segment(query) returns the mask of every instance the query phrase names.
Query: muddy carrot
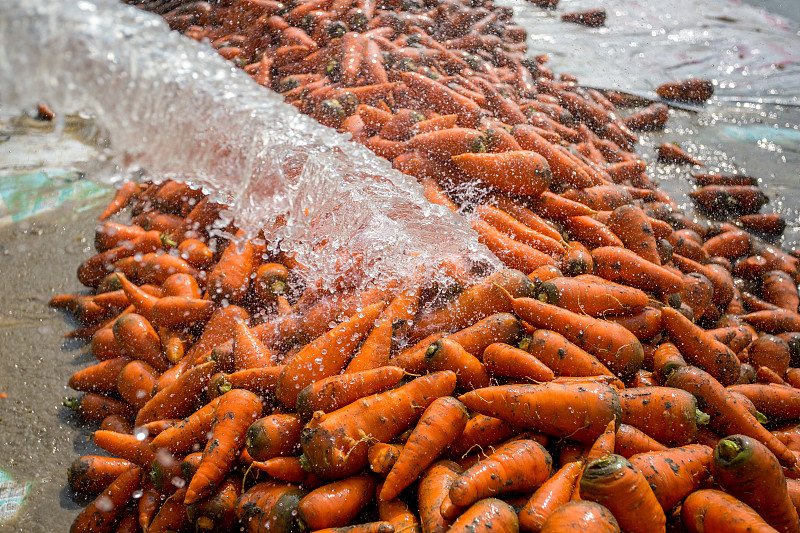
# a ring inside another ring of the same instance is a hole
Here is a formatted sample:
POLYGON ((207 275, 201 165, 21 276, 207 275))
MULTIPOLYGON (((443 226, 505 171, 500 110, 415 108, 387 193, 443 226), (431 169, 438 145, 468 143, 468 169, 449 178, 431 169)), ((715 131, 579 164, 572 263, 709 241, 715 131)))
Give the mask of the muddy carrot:
POLYGON ((625 247, 657 265, 661 264, 658 254, 653 228, 644 212, 641 208, 631 205, 626 205, 615 208, 609 219, 608 226, 623 242, 625 247))
POLYGON ((454 155, 450 158, 462 171, 473 179, 485 183, 502 192, 531 196, 537 196, 549 188, 551 177, 550 167, 544 157, 535 152, 526 150, 495 153, 463 153, 454 155))
POLYGON ((156 382, 157 382, 158 372, 145 362, 136 360, 125 365, 118 375, 116 382, 116 388, 122 398, 137 409, 140 409, 151 399, 156 382))
POLYGON ((537 382, 551 381, 555 376, 552 370, 527 351, 502 343, 494 343, 487 347, 483 354, 483 361, 487 371, 490 375, 525 379, 537 382))
POLYGON ((510 298, 516 313, 533 326, 552 330, 563 335, 591 353, 624 379, 631 378, 642 365, 643 355, 641 345, 636 337, 626 329, 615 323, 577 314, 532 298, 510 298))
POLYGON ((699 407, 710 416, 709 426, 722 434, 744 434, 760 441, 775 454, 782 463, 791 468, 796 468, 797 459, 791 451, 773 435, 763 427, 745 407, 727 392, 721 384, 709 374, 698 368, 692 366, 675 370, 666 381, 666 386, 680 388, 691 393, 697 398, 699 407))
POLYGON ((417 492, 418 496, 420 521, 424 533, 444 533, 453 522, 443 517, 440 508, 442 503, 448 494, 453 481, 461 472, 461 468, 451 461, 443 460, 435 463, 428 468, 421 477, 417 492))
POLYGON ((457 399, 450 397, 443 397, 434 401, 423 413, 417 425, 411 434, 393 467, 387 475, 379 496, 383 500, 392 500, 403 490, 416 480, 419 476, 439 455, 444 449, 455 441, 464 429, 468 419, 466 408, 457 399))
POLYGON ((300 500, 306 495, 307 491, 296 486, 270 480, 253 486, 242 495, 237 502, 235 513, 248 532, 266 533, 268 531, 290 531, 297 527, 297 506, 300 500))
POLYGON ((133 181, 126 181, 116 192, 114 197, 110 203, 98 217, 98 221, 106 220, 126 207, 140 193, 144 190, 143 186, 133 181))
POLYGON ((487 533, 491 532, 506 533, 511 533, 519 530, 518 520, 513 507, 501 500, 493 498, 486 498, 476 503, 470 507, 454 521, 449 531, 453 533, 487 533))
POLYGON ((404 444, 387 444, 378 442, 369 447, 368 458, 370 469, 374 472, 385 477, 391 470, 402 452, 404 444))
POLYGON ((593 376, 600 375, 615 376, 612 372, 595 357, 577 346, 558 333, 545 329, 537 329, 531 336, 526 338, 520 343, 520 347, 534 356, 550 368, 556 376, 593 376))
POLYGON ((245 433, 250 424, 260 416, 262 407, 260 399, 250 392, 236 389, 224 395, 221 399, 214 417, 208 443, 203 453, 203 458, 189 484, 184 504, 189 505, 208 495, 224 478, 236 459, 239 451, 245 444, 245 433))
POLYGON ((534 429, 553 436, 567 436, 571 439, 581 442, 593 442, 603 432, 609 421, 621 418, 619 396, 610 386, 593 383, 568 384, 556 383, 547 383, 540 385, 513 385, 488 387, 471 391, 459 397, 466 406, 482 414, 499 418, 518 426, 534 429))
POLYGON ((113 331, 115 340, 124 353, 135 359, 143 360, 159 371, 165 371, 171 365, 162 351, 160 338, 151 324, 142 316, 135 313, 125 313, 114 322, 113 331))
POLYGON ((612 513, 606 507, 591 501, 572 501, 555 509, 543 524, 540 531, 544 533, 553 533, 557 532, 578 533, 588 531, 595 531, 599 533, 612 533, 620 531, 620 527, 612 513))
POLYGON ((301 438, 304 454, 313 471, 327 478, 340 479, 357 472, 366 465, 368 446, 365 435, 380 442, 388 442, 407 429, 421 416, 420 407, 425 408, 437 398, 451 393, 455 389, 456 377, 453 372, 445 371, 431 374, 416 379, 396 389, 360 400, 331 413, 316 415, 308 424, 301 438), (393 416, 386 418, 390 412, 393 416))
POLYGON ((363 508, 372 498, 378 481, 374 476, 364 475, 351 477, 325 485, 312 491, 301 500, 297 507, 297 516, 302 526, 312 531, 330 527, 340 527, 348 524, 363 508))
POLYGON ((709 476, 709 469, 712 459, 712 448, 697 443, 684 446, 662 451, 647 452, 634 455, 629 458, 632 465, 643 474, 653 491, 658 501, 666 514, 688 495, 698 489, 709 476))
POLYGON ((120 433, 104 430, 96 430, 92 437, 93 442, 100 448, 111 454, 143 467, 149 467, 156 457, 149 445, 152 438, 141 439, 134 435, 120 433))
POLYGON ((710 465, 711 473, 718 484, 760 514, 762 518, 779 531, 792 532, 800 531, 800 523, 797 512, 788 495, 784 473, 776 457, 759 441, 743 435, 733 435, 720 440, 714 450, 713 459, 710 465))
POLYGON ((681 521, 690 533, 699 533, 705 531, 725 531, 733 533, 773 533, 777 531, 761 518, 756 511, 735 497, 722 491, 711 489, 701 489, 690 494, 684 501, 681 508, 681 521))
POLYGON ((546 161, 552 174, 553 181, 575 187, 590 187, 595 184, 592 179, 583 168, 579 167, 568 157, 555 148, 555 146, 538 134, 532 126, 520 125, 513 128, 512 135, 523 149, 532 151, 542 156, 546 161))
POLYGON ((519 513, 519 519, 520 529, 526 531, 537 532, 541 530, 544 523, 555 510, 569 501, 573 491, 575 483, 583 468, 583 464, 577 461, 568 463, 537 489, 519 513))
POLYGON ((631 314, 641 311, 649 302, 647 295, 641 290, 611 282, 595 276, 586 274, 571 278, 563 277, 547 281, 540 286, 537 291, 537 299, 569 310, 578 313, 582 313, 597 317, 607 314, 631 314))
POLYGON ((304 427, 300 418, 295 414, 284 414, 276 413, 257 420, 247 430, 245 444, 248 452, 255 461, 265 461, 274 457, 295 455, 299 450, 300 444, 300 433, 304 427))
POLYGON ((113 414, 118 414, 130 419, 136 410, 131 405, 124 401, 101 394, 89 392, 77 398, 69 398, 64 400, 63 405, 76 412, 81 420, 85 422, 97 421, 101 421, 107 416, 113 414))
POLYGON ((116 358, 105 360, 76 372, 71 376, 68 382, 68 386, 72 389, 85 392, 110 393, 116 392, 116 384, 117 378, 122 370, 132 359, 125 356, 121 356, 116 358))
POLYGON ((200 448, 200 443, 205 441, 211 428, 214 414, 220 401, 219 397, 215 398, 200 409, 196 411, 174 427, 166 429, 154 437, 150 445, 153 450, 164 449, 173 454, 177 454, 189 452, 195 447, 200 448))
POLYGON ((214 363, 210 361, 191 368, 181 375, 171 384, 155 393, 138 412, 136 416, 136 425, 138 426, 154 420, 169 418, 177 418, 189 415, 205 389, 214 369, 214 363))
POLYGON ((105 533, 113 531, 115 523, 129 500, 140 486, 142 474, 141 470, 138 466, 134 466, 122 473, 88 506, 77 516, 70 529, 70 533, 105 533))
POLYGON ((385 366, 369 370, 332 376, 316 382, 303 389, 298 395, 296 406, 298 413, 303 420, 309 420, 315 412, 320 411, 327 413, 332 412, 359 399, 385 391, 397 384, 406 373, 396 366, 385 366))
POLYGON ((84 455, 75 460, 68 469, 67 473, 68 485, 75 493, 86 495, 99 493, 124 472, 135 466, 130 461, 112 457, 89 455, 84 455))
POLYGON ((608 455, 587 464, 584 469, 580 484, 580 493, 582 498, 599 503, 610 509, 624 531, 665 531, 666 518, 664 512, 643 475, 631 465, 629 461, 618 455, 608 455))
POLYGON ((667 450, 667 447, 661 444, 634 427, 621 423, 615 437, 615 453, 627 458, 630 458, 633 454, 667 450))
POLYGON ((594 263, 594 274, 608 280, 632 286, 640 289, 653 291, 663 294, 671 294, 682 291, 683 285, 681 278, 669 271, 642 258, 629 250, 617 247, 606 246, 597 248, 592 251, 592 256, 594 263))
POLYGON ((490 380, 487 370, 480 360, 470 354, 459 344, 449 338, 443 338, 433 342, 425 352, 424 362, 427 368, 434 371, 443 370, 451 370, 457 374, 457 383, 460 388, 473 389, 489 386, 490 380))

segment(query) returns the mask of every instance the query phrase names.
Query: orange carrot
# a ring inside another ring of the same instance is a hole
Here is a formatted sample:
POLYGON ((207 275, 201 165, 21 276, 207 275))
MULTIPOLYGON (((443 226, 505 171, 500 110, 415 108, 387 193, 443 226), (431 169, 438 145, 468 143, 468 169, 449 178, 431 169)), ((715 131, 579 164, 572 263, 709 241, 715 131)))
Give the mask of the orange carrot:
POLYGON ((146 362, 158 371, 164 371, 171 365, 162 351, 160 338, 151 324, 142 316, 135 313, 125 313, 114 322, 113 331, 115 340, 125 354, 134 359, 138 359, 146 362))
POLYGON ((710 467, 715 480, 719 485, 746 504, 750 506, 778 531, 795 532, 800 531, 800 523, 797 512, 788 495, 784 473, 776 457, 759 441, 743 435, 733 435, 720 440, 714 450, 713 457, 710 467))
POLYGON ((666 381, 665 386, 679 388, 691 393, 697 398, 699 407, 711 416, 709 426, 722 434, 735 434, 740 433, 759 440, 773 452, 783 464, 794 468, 797 462, 795 455, 781 442, 761 425, 752 414, 748 412, 736 398, 727 393, 723 386, 709 374, 698 368, 690 367, 676 369, 666 381))
POLYGON ((692 444, 662 451, 640 453, 629 457, 631 464, 644 475, 665 513, 667 513, 689 494, 697 490, 708 477, 712 454, 711 448, 697 444, 692 444))
POLYGON ((387 444, 378 442, 370 446, 368 453, 368 458, 370 469, 374 472, 385 477, 391 470, 402 452, 404 444, 387 444))
POLYGON ((68 382, 68 386, 73 389, 78 391, 104 393, 108 394, 116 392, 116 383, 121 370, 132 360, 124 355, 116 358, 105 360, 86 368, 73 373, 68 382))
POLYGON ((619 420, 621 416, 619 398, 615 390, 606 385, 595 383, 568 384, 551 382, 540 385, 512 385, 488 387, 468 392, 459 398, 468 408, 489 416, 500 418, 518 426, 534 429, 546 434, 560 437, 567 436, 571 439, 581 442, 594 442, 611 420, 619 420))
POLYGON ((530 210, 517 201, 512 199, 505 195, 496 193, 490 195, 488 203, 503 211, 514 218, 521 223, 538 232, 559 242, 563 240, 562 236, 554 226, 530 210))
POLYGON ((451 501, 456 505, 468 507, 477 501, 503 492, 514 491, 530 491, 537 488, 550 477, 552 462, 550 455, 538 442, 526 438, 506 444, 484 460, 480 461, 455 479, 449 491, 451 501))
POLYGON ((375 369, 332 376, 318 381, 304 388, 298 395, 296 404, 298 413, 303 420, 309 420, 315 412, 320 411, 330 413, 361 398, 385 391, 397 384, 406 373, 396 366, 383 366, 375 369))
POLYGON ((572 501, 555 509, 543 523, 540 532, 545 533, 554 533, 558 532, 577 533, 592 531, 599 533, 614 533, 620 531, 620 527, 612 513, 605 507, 592 501, 572 501))
POLYGON ((615 453, 627 458, 629 458, 635 454, 667 450, 668 448, 651 438, 641 431, 633 427, 626 424, 621 423, 615 437, 615 453))
POLYGON ((153 391, 157 381, 158 376, 158 372, 145 362, 137 360, 129 362, 120 372, 116 381, 116 387, 121 397, 137 409, 141 409, 152 397, 153 391))
POLYGON ((663 510, 643 474, 634 468, 629 461, 620 456, 611 454, 588 463, 584 469, 580 484, 580 494, 583 499, 597 502, 611 510, 623 530, 634 532, 639 531, 643 532, 665 531, 666 518, 663 510))
POLYGON ((434 371, 443 370, 451 370, 457 374, 457 386, 469 390, 489 386, 490 378, 485 367, 478 358, 468 353, 460 344, 448 338, 443 338, 433 342, 425 352, 424 362, 427 368, 434 371))
POLYGON ((657 156, 659 162, 683 164, 688 164, 700 166, 706 166, 701 162, 694 158, 675 144, 665 142, 660 145, 657 150, 658 158, 657 156))
POLYGON ((399 388, 360 400, 331 413, 315 415, 307 425, 301 439, 304 454, 313 471, 329 479, 341 479, 361 470, 367 463, 368 440, 374 439, 380 442, 388 442, 407 429, 422 415, 421 411, 437 398, 451 393, 455 389, 456 377, 453 372, 445 371, 431 374, 418 378, 399 388))
POLYGON ((641 367, 643 359, 643 350, 637 338, 626 329, 615 323, 577 314, 532 298, 510 298, 517 314, 534 327, 545 328, 559 333, 597 357, 614 372, 624 379, 631 378, 641 367))
POLYGON ((220 401, 219 397, 212 400, 200 409, 192 414, 174 427, 166 429, 154 437, 150 445, 153 450, 164 449, 173 454, 187 453, 194 448, 200 449, 200 445, 206 438, 211 428, 214 414, 220 401))
POLYGON ((69 398, 64 400, 63 405, 71 409, 76 412, 81 420, 85 422, 96 421, 101 421, 107 416, 113 414, 121 415, 127 418, 132 417, 135 410, 131 405, 126 402, 101 394, 89 392, 78 398, 69 398))
POLYGON ((492 375, 522 379, 540 382, 551 381, 555 376, 553 371, 529 352, 503 343, 493 343, 484 350, 483 359, 487 372, 492 375))
POLYGON ((348 524, 363 509, 373 496, 377 482, 375 476, 365 475, 359 475, 336 481, 313 490, 300 501, 297 507, 297 515, 302 527, 306 528, 312 531, 332 527, 340 527, 348 524))
POLYGON ((76 459, 69 467, 67 473, 68 484, 71 490, 81 495, 97 494, 110 485, 119 475, 135 466, 131 462, 123 459, 103 456, 85 455, 76 459))
POLYGON ((576 165, 571 159, 561 152, 553 145, 536 132, 532 126, 526 125, 519 125, 513 129, 512 134, 521 147, 525 150, 529 150, 540 154, 547 162, 552 174, 553 181, 570 186, 579 187, 589 187, 595 184, 584 169, 576 165))
POLYGON ((299 393, 302 389, 316 381, 335 374, 342 370, 358 344, 366 335, 385 306, 383 301, 366 307, 359 313, 309 344, 287 363, 278 380, 276 396, 285 406, 294 407, 299 393))
POLYGON ((536 490, 519 513, 519 519, 520 529, 526 531, 537 532, 541 530, 544 523, 555 510, 569 501, 573 491, 575 483, 582 470, 583 466, 581 462, 575 461, 568 463, 564 466, 536 490))
POLYGON ((249 454, 255 461, 264 461, 279 456, 290 456, 299 451, 300 439, 300 433, 303 428, 303 421, 295 414, 286 414, 276 413, 257 420, 247 429, 245 445, 249 454))
POLYGON ((297 507, 300 500, 306 495, 307 491, 299 487, 277 482, 272 480, 257 484, 242 494, 237 502, 235 513, 237 517, 244 526, 247 533, 266 533, 270 531, 290 531, 297 527, 297 507))
POLYGON ((466 174, 473 179, 487 184, 496 189, 506 193, 530 196, 537 196, 549 188, 551 177, 550 169, 545 158, 535 152, 527 150, 518 150, 496 153, 463 153, 451 156, 451 160, 466 174))
POLYGON ((408 141, 408 148, 442 161, 450 161, 453 156, 470 153, 478 153, 486 151, 483 144, 483 133, 477 130, 469 128, 452 128, 417 134, 408 141))
POLYGON ((143 186, 133 181, 126 181, 116 192, 114 197, 110 203, 98 217, 98 221, 106 220, 130 204, 132 200, 144 190, 143 186))
POLYGON ((411 434, 393 467, 387 475, 378 498, 384 500, 393 500, 407 487, 416 480, 423 471, 432 463, 446 447, 453 443, 463 430, 469 417, 463 404, 454 398, 447 396, 436 400, 428 406, 411 434))
POLYGON ((712 489, 702 489, 694 492, 685 499, 681 508, 681 520, 689 533, 699 533, 705 531, 724 531, 732 533, 773 533, 777 531, 761 518, 756 511, 733 496, 721 491, 712 489))
POLYGON ((547 281, 540 286, 537 291, 537 298, 543 302, 555 305, 577 313, 582 313, 597 317, 607 314, 613 315, 620 314, 631 314, 641 311, 649 302, 647 295, 641 290, 611 282, 599 277, 587 274, 569 278, 563 277, 547 281))
POLYGON ((470 507, 454 521, 449 531, 453 533, 512 533, 519 530, 518 520, 513 507, 501 500, 493 498, 486 498, 476 503, 470 507))
POLYGON ((203 453, 203 458, 195 474, 190 481, 184 502, 189 505, 209 495, 214 488, 222 481, 235 461, 239 451, 244 445, 246 431, 250 424, 260 416, 262 408, 261 399, 249 392, 237 389, 225 394, 220 401, 213 421, 208 443, 203 453))
POLYGON ((657 265, 661 264, 658 254, 653 228, 644 212, 641 208, 631 205, 624 205, 613 210, 609 219, 608 226, 623 242, 626 247, 651 262, 657 265))
POLYGON ((419 514, 423 531, 427 533, 444 533, 453 522, 443 517, 440 508, 443 501, 448 495, 450 487, 455 479, 462 472, 459 466, 451 461, 441 460, 430 466, 421 477, 418 487, 419 514))
POLYGON ((103 430, 96 430, 92 437, 93 442, 100 448, 111 454, 143 467, 149 467, 156 457, 149 445, 151 438, 140 439, 135 435, 126 434, 103 430))
POLYGON ((76 517, 70 529, 70 533, 108 533, 114 530, 115 523, 122 512, 124 507, 132 497, 134 492, 140 488, 142 472, 138 466, 133 466, 121 474, 88 506, 76 517))
POLYGON ((644 290, 650 290, 663 294, 680 293, 683 287, 683 281, 673 273, 649 261, 645 260, 629 250, 617 247, 603 246, 592 251, 592 256, 595 268, 593 273, 607 280, 625 284, 644 290))
POLYGON ((595 357, 577 346, 558 333, 545 329, 537 329, 532 335, 521 342, 520 347, 531 354, 550 368, 556 376, 597 376, 601 375, 614 376, 612 372, 595 357))
POLYGON ((501 419, 480 414, 475 414, 467 423, 459 438, 450 446, 449 453, 452 458, 460 458, 472 452, 493 446, 510 438, 519 432, 513 425, 501 419))
POLYGON ((136 416, 136 425, 138 426, 154 420, 169 418, 177 418, 186 416, 193 412, 195 405, 205 389, 214 369, 214 363, 210 361, 191 368, 177 378, 173 383, 157 392, 141 407, 136 416))

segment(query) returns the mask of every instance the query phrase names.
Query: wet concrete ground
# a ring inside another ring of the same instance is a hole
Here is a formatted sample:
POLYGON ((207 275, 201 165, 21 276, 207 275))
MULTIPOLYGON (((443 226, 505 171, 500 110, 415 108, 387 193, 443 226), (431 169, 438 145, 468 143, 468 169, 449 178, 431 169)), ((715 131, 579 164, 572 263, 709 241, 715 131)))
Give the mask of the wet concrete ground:
POLYGON ((9 523, 0 523, 0 531, 12 533, 67 532, 75 516, 86 503, 75 501, 66 484, 66 473, 71 461, 83 454, 97 451, 89 440, 91 427, 81 427, 72 412, 61 406, 62 399, 76 393, 65 386, 69 376, 78 369, 88 365, 93 359, 86 346, 79 342, 65 342, 63 335, 78 325, 69 317, 48 307, 47 302, 55 294, 81 291, 82 287, 74 275, 77 265, 88 256, 96 217, 109 198, 89 204, 91 210, 77 213, 75 204, 64 206, 55 211, 0 229, 0 370, 0 389, 7 397, 0 399, 0 468, 20 484, 31 482, 29 494, 17 519, 9 523))

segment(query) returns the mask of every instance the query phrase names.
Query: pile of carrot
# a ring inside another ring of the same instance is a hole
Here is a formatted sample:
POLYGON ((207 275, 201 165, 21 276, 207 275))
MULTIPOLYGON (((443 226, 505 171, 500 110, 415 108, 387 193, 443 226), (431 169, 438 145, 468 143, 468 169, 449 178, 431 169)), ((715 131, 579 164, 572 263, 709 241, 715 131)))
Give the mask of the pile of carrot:
POLYGON ((68 385, 83 395, 65 402, 84 422, 97 425, 92 440, 106 454, 78 457, 67 474, 72 491, 94 500, 76 517, 72 533, 202 531, 381 533, 507 531, 799 531, 800 485, 800 306, 798 258, 758 239, 783 230, 778 216, 758 213, 764 202, 756 181, 746 177, 695 173, 697 206, 723 221, 701 222, 686 216, 646 174, 646 166, 634 152, 635 130, 661 126, 668 118, 667 108, 656 105, 619 116, 622 100, 580 88, 571 76, 554 77, 541 59, 525 60, 524 31, 492 2, 315 0, 286 5, 270 0, 189 3, 164 14, 173 27, 211 44, 300 109, 347 133, 422 183, 430 200, 466 214, 479 237, 507 267, 489 274, 470 264, 444 261, 412 277, 365 284, 357 261, 343 261, 340 275, 325 285, 307 283, 310 268, 276 245, 273 225, 251 239, 220 214, 226 208, 183 182, 125 183, 99 219, 93 255, 78 267, 78 278, 91 291, 54 297, 50 305, 70 311, 83 325, 68 336, 87 340, 98 362, 73 374, 68 385))

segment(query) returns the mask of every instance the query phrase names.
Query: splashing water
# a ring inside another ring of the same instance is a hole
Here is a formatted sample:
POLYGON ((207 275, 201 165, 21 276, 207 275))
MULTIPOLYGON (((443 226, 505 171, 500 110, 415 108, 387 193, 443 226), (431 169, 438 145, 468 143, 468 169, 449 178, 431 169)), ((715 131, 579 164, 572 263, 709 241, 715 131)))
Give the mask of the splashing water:
POLYGON ((361 258, 368 278, 404 277, 412 274, 417 266, 430 264, 437 258, 462 258, 498 269, 499 263, 457 214, 426 201, 420 185, 349 139, 297 112, 274 93, 263 88, 208 47, 171 32, 160 17, 110 0, 86 0, 64 3, 41 0, 0 0, 0 48, 9 52, 0 55, 0 115, 10 116, 44 101, 60 113, 87 112, 108 132, 115 166, 114 180, 143 168, 152 179, 177 179, 201 186, 232 207, 230 214, 247 233, 254 236, 265 222, 283 214, 288 222, 279 232, 281 249, 297 252, 297 258, 324 279, 331 278, 342 250, 361 258))

